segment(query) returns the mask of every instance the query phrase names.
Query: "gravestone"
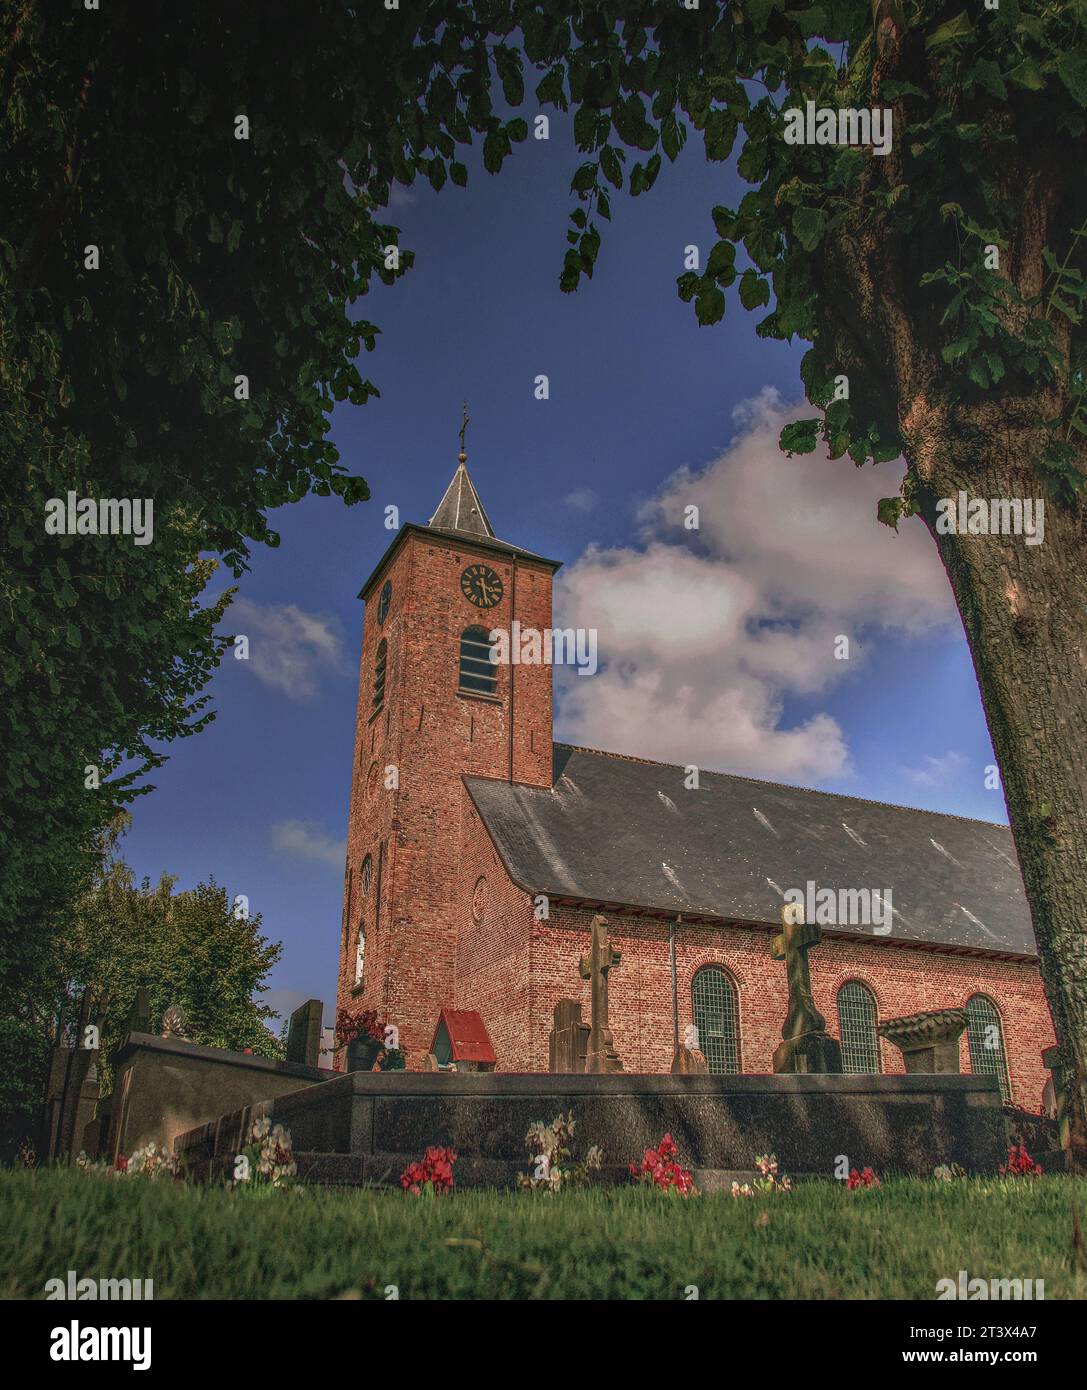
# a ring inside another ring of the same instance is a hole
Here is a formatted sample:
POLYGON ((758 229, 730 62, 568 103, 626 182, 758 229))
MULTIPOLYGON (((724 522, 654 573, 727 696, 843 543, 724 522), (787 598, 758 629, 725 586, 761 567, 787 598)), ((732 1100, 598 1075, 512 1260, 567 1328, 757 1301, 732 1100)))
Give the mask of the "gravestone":
POLYGON ((316 999, 310 999, 291 1014, 289 1021, 286 1054, 286 1061, 315 1067, 319 1065, 321 1050, 323 1010, 323 1001, 316 999))
POLYGON ((57 1021, 57 1043, 53 1050, 46 1090, 40 1151, 50 1161, 73 1159, 83 1145, 84 1135, 93 1120, 100 1093, 97 1063, 99 1052, 97 1041, 103 1023, 101 1003, 85 991, 81 999, 71 1044, 64 1041, 65 1030, 63 1014, 57 1021))
POLYGON ((565 998, 559 1000, 553 1011, 553 1027, 549 1035, 549 1072, 554 1073, 584 1073, 590 1026, 581 1020, 582 1007, 579 1001, 565 998))
POLYGON ((1048 1099, 1049 1105, 1048 1112, 1057 1123, 1059 1145, 1062 1151, 1069 1151, 1071 1146, 1071 1101, 1059 1045, 1055 1044, 1041 1052, 1043 1064, 1051 1072, 1046 1084, 1044 1099, 1048 1099))
POLYGON ((772 959, 786 961, 789 996, 789 1009, 782 1030, 783 1040, 773 1054, 774 1073, 841 1073, 841 1049, 839 1043, 827 1034, 825 1020, 816 1007, 812 995, 807 951, 822 940, 819 925, 805 923, 803 909, 799 903, 788 903, 781 908, 782 931, 772 942, 772 959))
POLYGON ((137 991, 129 1012, 127 1023, 126 1032, 151 1033, 151 1016, 150 989, 146 987, 139 987, 137 991))
POLYGON ((581 957, 579 966, 581 977, 591 982, 591 1024, 586 1053, 585 1072, 591 1074, 620 1072, 624 1069, 615 1048, 608 1017, 608 979, 611 969, 619 965, 621 960, 621 951, 612 946, 608 935, 606 919, 598 914, 592 918, 590 951, 581 957))
POLYGON ((941 1010, 925 1011, 885 1021, 879 1024, 877 1031, 902 1052, 906 1073, 959 1073, 959 1039, 967 1024, 968 1018, 966 1008, 950 1008, 941 1010))
POLYGON ((671 1067, 671 1074, 708 1074, 708 1063, 706 1057, 700 1050, 687 1047, 681 1043, 675 1054, 671 1067))

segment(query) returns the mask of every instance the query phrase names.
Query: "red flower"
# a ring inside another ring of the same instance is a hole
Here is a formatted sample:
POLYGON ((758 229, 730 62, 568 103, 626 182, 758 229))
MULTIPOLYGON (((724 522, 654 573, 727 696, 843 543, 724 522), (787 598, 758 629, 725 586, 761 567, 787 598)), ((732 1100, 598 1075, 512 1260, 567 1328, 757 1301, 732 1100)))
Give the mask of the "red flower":
POLYGON ((848 1190, 853 1190, 857 1188, 868 1188, 879 1187, 881 1183, 871 1167, 867 1167, 859 1173, 855 1169, 851 1169, 846 1184, 848 1190))
POLYGON ((685 1197, 695 1192, 691 1172, 682 1169, 675 1160, 676 1146, 670 1134, 665 1134, 657 1149, 644 1149, 641 1169, 631 1162, 629 1169, 632 1178, 645 1184, 654 1186, 663 1191, 674 1191, 685 1197))
POLYGON ((1009 1150, 1007 1164, 1000 1165, 999 1171, 1002 1176, 1011 1177, 1023 1177, 1040 1176, 1044 1173, 1044 1169, 1032 1159, 1024 1145, 1020 1144, 1017 1148, 1014 1144, 1009 1150))
POLYGON ((400 1178, 402 1188, 418 1197, 428 1185, 435 1194, 452 1192, 454 1184, 452 1168, 457 1156, 452 1149, 428 1147, 422 1161, 409 1164, 400 1178))

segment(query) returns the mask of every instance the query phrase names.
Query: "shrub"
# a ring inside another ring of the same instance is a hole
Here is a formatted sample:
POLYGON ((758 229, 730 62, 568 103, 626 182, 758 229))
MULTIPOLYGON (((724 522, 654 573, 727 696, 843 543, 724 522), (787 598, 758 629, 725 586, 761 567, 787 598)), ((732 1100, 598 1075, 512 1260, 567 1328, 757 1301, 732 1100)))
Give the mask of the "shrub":
POLYGON ((1043 1175, 1044 1169, 1032 1159, 1024 1144, 1009 1148, 1008 1162, 999 1166, 999 1171, 1002 1176, 1015 1178, 1028 1177, 1034 1177, 1043 1175))
POLYGON ((549 1125, 539 1120, 531 1122, 525 1137, 529 1158, 536 1164, 533 1175, 518 1174, 518 1184, 522 1189, 556 1192, 564 1186, 583 1187, 588 1185, 594 1173, 600 1169, 603 1161, 603 1151, 597 1146, 590 1147, 583 1162, 574 1164, 572 1157, 572 1139, 575 1127, 573 1111, 565 1116, 560 1112, 549 1125))
POLYGON ((759 1176, 750 1183, 740 1184, 734 1181, 731 1187, 732 1198, 753 1196, 763 1193, 783 1193, 792 1191, 791 1179, 787 1176, 779 1175, 778 1162, 775 1154, 757 1156, 755 1162, 756 1170, 759 1176))
POLYGON ((293 1157, 293 1147, 290 1132, 281 1124, 272 1125, 268 1117, 261 1117, 251 1124, 246 1143, 236 1158, 232 1185, 234 1189, 254 1190, 263 1188, 284 1189, 291 1186, 297 1174, 297 1167, 293 1157))

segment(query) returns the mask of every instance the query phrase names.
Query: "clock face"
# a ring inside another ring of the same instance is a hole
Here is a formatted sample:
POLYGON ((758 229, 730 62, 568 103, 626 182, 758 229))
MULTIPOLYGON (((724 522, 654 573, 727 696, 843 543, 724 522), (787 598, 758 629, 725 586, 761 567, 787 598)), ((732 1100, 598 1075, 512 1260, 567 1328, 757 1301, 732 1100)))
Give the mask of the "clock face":
POLYGON ((381 588, 378 605, 378 619, 379 625, 383 625, 390 607, 392 589, 391 580, 387 579, 381 588))
POLYGON ((478 563, 466 567, 461 576, 461 588, 464 595, 472 604, 479 608, 486 609, 492 608, 500 602, 503 596, 504 588, 501 576, 487 565, 478 563))

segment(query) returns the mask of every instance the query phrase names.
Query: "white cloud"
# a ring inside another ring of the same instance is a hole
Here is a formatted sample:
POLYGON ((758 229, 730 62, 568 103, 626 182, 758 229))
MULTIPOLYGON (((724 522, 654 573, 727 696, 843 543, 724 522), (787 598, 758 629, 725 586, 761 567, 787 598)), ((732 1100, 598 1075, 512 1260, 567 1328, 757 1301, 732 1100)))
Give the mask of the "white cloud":
POLYGON ((597 628, 603 668, 594 679, 562 674, 560 736, 574 742, 657 759, 798 781, 831 777, 849 770, 848 751, 842 729, 828 713, 818 713, 796 729, 780 727, 785 697, 818 695, 864 664, 877 636, 919 634, 955 620, 950 590, 932 542, 918 519, 903 521, 897 535, 875 521, 877 499, 896 492, 902 464, 857 470, 849 459, 832 461, 822 452, 788 460, 776 446, 781 425, 809 412, 767 390, 734 413, 740 432, 723 454, 701 472, 683 468, 638 513, 644 528, 638 546, 589 549, 558 578, 557 605, 562 624, 597 628), (850 637, 850 661, 835 659, 835 638, 850 637), (698 506, 700 529, 684 530, 685 508, 698 506))
POLYGON ((928 755, 923 757, 921 766, 916 768, 902 768, 903 775, 916 785, 933 788, 943 788, 955 784, 970 761, 965 755, 954 750, 950 750, 939 757, 928 755))
POLYGON ((249 659, 241 663, 262 681, 285 694, 293 701, 304 702, 315 698, 323 675, 343 673, 347 668, 339 622, 331 616, 309 613, 294 605, 262 605, 243 597, 234 599, 224 619, 224 628, 236 635, 246 635, 249 640, 249 659))
POLYGON ((289 819, 272 824, 269 831, 270 839, 274 848, 290 855, 343 866, 346 847, 344 839, 332 836, 313 823, 294 819, 289 819))
POLYGON ((587 513, 593 510, 599 500, 597 495, 591 488, 583 487, 574 490, 567 494, 564 499, 567 506, 576 511, 583 513, 587 513))

